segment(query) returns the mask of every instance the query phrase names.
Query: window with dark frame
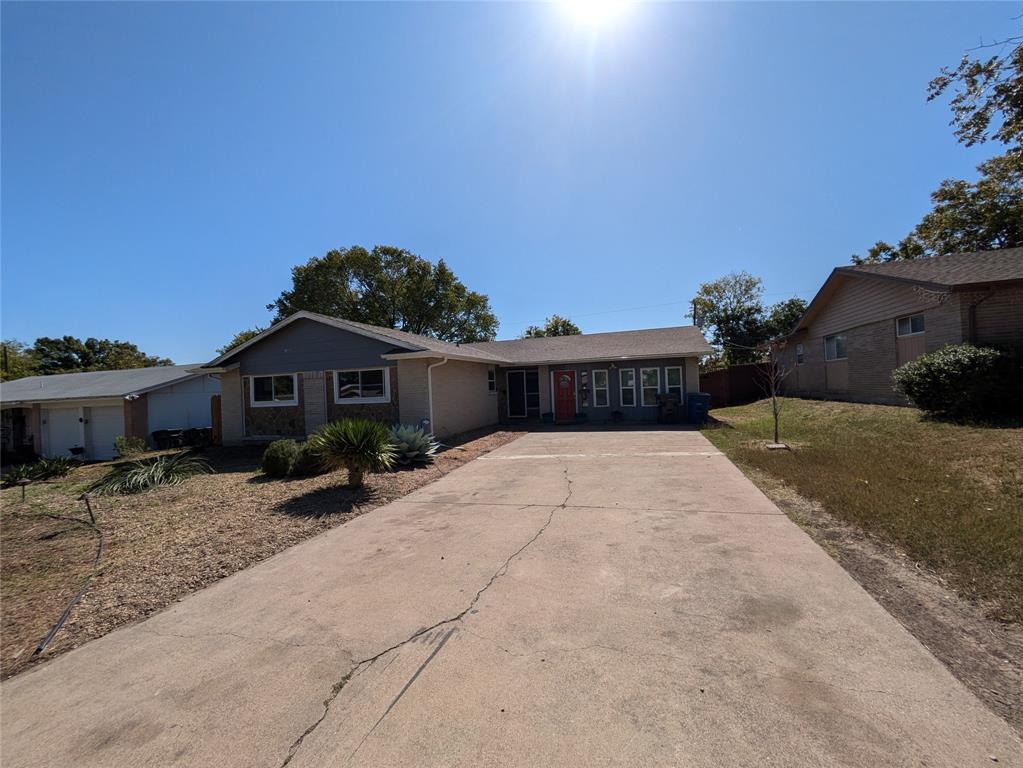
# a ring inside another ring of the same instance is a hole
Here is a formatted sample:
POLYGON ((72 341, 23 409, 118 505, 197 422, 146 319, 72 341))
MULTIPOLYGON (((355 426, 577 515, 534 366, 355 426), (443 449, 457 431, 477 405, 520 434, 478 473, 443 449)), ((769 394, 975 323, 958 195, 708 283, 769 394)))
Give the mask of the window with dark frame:
POLYGON ((797 344, 795 350, 795 356, 797 364, 803 364, 804 360, 804 344, 797 344))
POLYGON ((254 404, 277 405, 297 404, 296 385, 296 375, 292 374, 285 375, 261 376, 251 376, 251 384, 252 388, 251 399, 254 404))
POLYGON ((925 329, 925 322, 923 313, 900 318, 896 322, 897 336, 909 336, 924 333, 925 329))
POLYGON ((842 360, 847 358, 847 339, 845 334, 836 334, 825 337, 825 357, 827 361, 842 360))

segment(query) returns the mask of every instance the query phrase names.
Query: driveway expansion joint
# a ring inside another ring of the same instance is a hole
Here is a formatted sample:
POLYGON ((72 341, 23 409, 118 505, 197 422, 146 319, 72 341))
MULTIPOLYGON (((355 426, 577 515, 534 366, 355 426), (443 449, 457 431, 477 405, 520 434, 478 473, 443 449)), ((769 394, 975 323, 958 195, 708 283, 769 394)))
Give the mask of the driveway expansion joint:
MULTIPOLYGON (((307 737, 317 729, 327 716, 333 703, 350 680, 363 672, 384 656, 443 626, 459 622, 473 609, 487 590, 500 578, 506 574, 512 562, 536 541, 552 523, 556 510, 564 508, 571 495, 571 482, 568 478, 567 467, 565 476, 569 483, 569 490, 564 501, 558 506, 552 508, 546 520, 531 538, 509 556, 490 578, 476 593, 468 605, 457 614, 443 619, 429 626, 418 630, 405 639, 365 659, 356 662, 341 679, 333 685, 330 693, 323 702, 323 713, 291 744, 287 755, 279 767, 285 768, 295 757, 307 737)), ((405 692, 452 635, 453 629, 445 637, 371 729, 349 757, 349 761, 369 736, 384 719, 405 692)))

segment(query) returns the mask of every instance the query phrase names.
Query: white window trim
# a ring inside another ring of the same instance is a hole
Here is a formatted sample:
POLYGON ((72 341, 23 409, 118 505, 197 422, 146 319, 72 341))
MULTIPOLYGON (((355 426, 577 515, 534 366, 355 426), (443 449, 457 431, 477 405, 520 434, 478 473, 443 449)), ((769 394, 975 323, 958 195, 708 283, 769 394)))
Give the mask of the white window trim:
POLYGON ((390 403, 391 398, 390 387, 390 366, 370 366, 370 367, 335 369, 331 371, 333 389, 334 403, 338 405, 381 404, 390 403), (383 378, 384 396, 377 397, 339 398, 339 389, 337 377, 339 373, 346 373, 366 371, 382 370, 384 373, 383 378))
POLYGON ((610 390, 609 373, 607 369, 593 369, 591 372, 591 387, 593 402, 592 407, 597 408, 610 408, 610 390), (598 390, 602 390, 605 394, 606 405, 602 406, 596 404, 596 394, 598 390), (603 373, 605 378, 605 387, 596 387, 596 378, 595 374, 599 372, 603 373))
MULTIPOLYGON (((848 351, 846 348, 846 355, 842 357, 828 357, 827 343, 829 338, 845 337, 846 341, 846 347, 848 344, 848 336, 844 333, 836 333, 825 336, 823 341, 824 345, 824 354, 826 362, 834 362, 848 360, 848 351)), ((836 345, 836 356, 837 354, 837 343, 836 345)))
POLYGON ((924 335, 926 331, 926 320, 924 319, 924 330, 920 331, 903 334, 899 333, 899 322, 905 319, 910 321, 910 325, 912 325, 912 318, 917 316, 924 318, 924 313, 915 313, 913 314, 896 318, 895 322, 896 336, 899 338, 906 338, 908 337, 924 335))
POLYGON ((619 372, 620 395, 619 406, 620 408, 629 407, 638 407, 638 403, 636 397, 636 388, 637 380, 635 368, 621 368, 619 372), (625 371, 631 371, 633 375, 633 384, 631 387, 627 387, 623 384, 622 375, 625 371), (624 401, 623 393, 631 388, 633 395, 633 403, 627 406, 624 401))
POLYGON ((487 381, 488 395, 497 396, 497 372, 495 367, 488 367, 487 381), (491 389, 491 382, 493 383, 493 387, 491 389))
POLYGON ((258 408, 265 407, 291 407, 299 405, 298 394, 298 373, 279 373, 277 374, 269 374, 251 375, 247 377, 249 379, 250 407, 258 408), (293 381, 293 385, 294 399, 286 401, 277 400, 265 401, 256 401, 254 397, 255 392, 254 383, 254 378, 270 378, 283 377, 290 376, 293 381))
POLYGON ((660 368, 656 367, 650 367, 646 368, 640 368, 639 380, 638 383, 639 385, 640 407, 658 407, 656 395, 660 393, 661 389, 660 384, 660 368), (649 405, 643 403, 643 390, 648 388, 643 383, 643 373, 647 371, 654 371, 657 375, 657 382, 655 396, 655 402, 649 405))
POLYGON ((679 371, 679 383, 677 387, 679 391, 679 402, 681 403, 684 398, 684 375, 682 366, 667 366, 665 369, 665 393, 670 395, 672 387, 673 389, 677 385, 670 385, 669 382, 668 371, 675 370, 679 371))

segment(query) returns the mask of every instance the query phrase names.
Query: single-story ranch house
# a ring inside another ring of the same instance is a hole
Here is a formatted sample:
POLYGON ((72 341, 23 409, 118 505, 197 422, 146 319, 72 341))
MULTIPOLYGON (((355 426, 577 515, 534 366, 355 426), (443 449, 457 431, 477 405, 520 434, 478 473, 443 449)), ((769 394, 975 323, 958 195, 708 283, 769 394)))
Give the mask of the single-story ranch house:
POLYGON ((219 380, 205 372, 194 372, 195 366, 180 365, 109 371, 102 371, 27 377, 0 384, 3 451, 6 456, 28 450, 40 456, 54 457, 76 455, 85 459, 110 459, 116 456, 114 440, 121 436, 148 438, 154 431, 212 427, 213 399, 220 391, 219 380))
POLYGON ((918 356, 950 344, 965 343, 1015 349, 1023 348, 1023 248, 938 256, 922 259, 835 268, 785 342, 781 357, 789 373, 783 386, 789 395, 868 402, 902 404, 906 401, 893 388, 892 373, 896 368, 918 356))
POLYGON ((448 343, 428 337, 303 311, 278 322, 262 333, 196 370, 220 375, 222 388, 222 436, 225 444, 287 436, 303 437, 330 421, 353 416, 413 424, 428 420, 434 434, 443 437, 488 425, 540 419, 545 413, 558 422, 648 422, 657 420, 663 395, 674 394, 683 407, 690 393, 699 391, 698 358, 713 351, 697 328, 691 326, 634 331, 463 344, 448 343))

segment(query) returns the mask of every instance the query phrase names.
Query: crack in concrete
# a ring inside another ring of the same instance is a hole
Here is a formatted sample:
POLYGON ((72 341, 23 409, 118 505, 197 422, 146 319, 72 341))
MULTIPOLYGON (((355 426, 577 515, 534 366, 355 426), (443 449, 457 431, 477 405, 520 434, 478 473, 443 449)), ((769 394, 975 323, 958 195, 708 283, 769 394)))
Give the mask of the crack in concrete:
MULTIPOLYGON (((663 508, 600 505, 594 504, 584 504, 574 507, 580 509, 594 509, 643 512, 668 512, 688 514, 734 515, 764 517, 785 517, 784 512, 749 512, 738 510, 717 510, 695 509, 663 508)), ((548 508, 550 504, 514 502, 482 501, 463 501, 455 502, 451 501, 437 502, 433 499, 398 499, 388 503, 399 504, 414 504, 419 505, 433 503, 440 503, 451 506, 505 506, 523 509, 533 507, 548 508)))
MULTIPOLYGON (((332 688, 330 693, 323 702, 323 713, 290 746, 288 754, 279 767, 284 768, 291 762, 308 736, 316 730, 326 717, 333 703, 350 680, 367 669, 382 657, 445 625, 461 621, 476 605, 487 590, 500 578, 507 573, 511 563, 537 540, 552 523, 556 510, 564 508, 571 495, 571 482, 568 478, 567 467, 565 475, 569 483, 569 490, 562 504, 551 509, 547 519, 532 537, 508 557, 483 586, 479 589, 466 607, 458 613, 417 631, 405 639, 365 659, 356 662, 349 670, 332 688)), ((384 718, 397 701, 397 698, 347 759, 352 758, 368 737, 384 718)), ((451 630, 426 661, 430 662, 454 631, 451 630)), ((402 696, 425 666, 425 662, 402 691, 402 696)))

